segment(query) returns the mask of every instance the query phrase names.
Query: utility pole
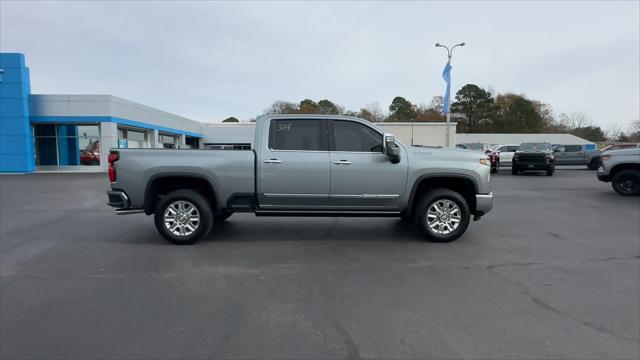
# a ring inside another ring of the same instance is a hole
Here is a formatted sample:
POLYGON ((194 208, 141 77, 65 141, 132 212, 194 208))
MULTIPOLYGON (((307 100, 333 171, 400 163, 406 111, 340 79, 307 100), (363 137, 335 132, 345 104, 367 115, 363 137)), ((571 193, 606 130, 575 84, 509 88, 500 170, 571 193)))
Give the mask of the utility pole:
POLYGON ((450 147, 450 86, 451 81, 450 76, 450 71, 451 67, 450 66, 452 55, 453 49, 459 46, 463 46, 466 44, 464 42, 457 44, 450 48, 450 49, 446 46, 436 42, 435 46, 444 48, 447 52, 448 61, 443 74, 443 78, 446 72, 448 77, 445 107, 446 115, 447 115, 446 120, 446 136, 445 143, 447 147, 450 147))

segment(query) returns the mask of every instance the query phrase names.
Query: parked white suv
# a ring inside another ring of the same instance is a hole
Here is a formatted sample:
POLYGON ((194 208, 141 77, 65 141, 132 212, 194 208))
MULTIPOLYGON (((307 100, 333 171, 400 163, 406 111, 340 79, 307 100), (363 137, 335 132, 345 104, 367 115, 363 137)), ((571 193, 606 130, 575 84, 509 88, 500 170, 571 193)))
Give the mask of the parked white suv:
POLYGON ((510 166, 512 162, 513 155, 519 148, 519 144, 504 144, 500 145, 495 145, 492 151, 499 152, 500 162, 501 165, 505 165, 510 166))

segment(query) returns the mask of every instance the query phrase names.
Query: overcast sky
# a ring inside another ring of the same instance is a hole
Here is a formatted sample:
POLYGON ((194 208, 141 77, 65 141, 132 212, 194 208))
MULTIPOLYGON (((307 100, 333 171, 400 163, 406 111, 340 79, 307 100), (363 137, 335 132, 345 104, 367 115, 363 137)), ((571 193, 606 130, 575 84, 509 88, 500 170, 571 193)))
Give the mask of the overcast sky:
POLYGON ((297 102, 307 97, 317 101, 326 97, 352 111, 376 101, 386 110, 394 96, 403 96, 415 103, 429 103, 432 97, 445 92, 441 73, 446 60, 444 49, 434 47, 435 41, 447 44, 465 41, 468 45, 454 51, 452 79, 454 92, 469 82, 501 92, 521 93, 552 105, 556 113, 585 112, 604 127, 620 124, 625 129, 630 121, 640 118, 640 2, 450 2, 119 2, 18 2, 0 0, 0 51, 25 53, 31 71, 32 93, 111 94, 197 120, 215 123, 231 115, 245 120, 260 114, 276 100, 297 102))

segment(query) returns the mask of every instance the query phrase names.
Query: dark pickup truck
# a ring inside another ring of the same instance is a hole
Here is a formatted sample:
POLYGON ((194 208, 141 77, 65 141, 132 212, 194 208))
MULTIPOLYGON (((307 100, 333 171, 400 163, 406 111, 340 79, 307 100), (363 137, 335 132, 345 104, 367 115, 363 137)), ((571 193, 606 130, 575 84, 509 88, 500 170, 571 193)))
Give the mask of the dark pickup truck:
POLYGON ((522 143, 519 148, 519 150, 514 153, 512 160, 512 174, 517 176, 520 172, 527 171, 546 171, 547 176, 552 176, 555 170, 555 159, 553 150, 551 144, 547 143, 522 143))

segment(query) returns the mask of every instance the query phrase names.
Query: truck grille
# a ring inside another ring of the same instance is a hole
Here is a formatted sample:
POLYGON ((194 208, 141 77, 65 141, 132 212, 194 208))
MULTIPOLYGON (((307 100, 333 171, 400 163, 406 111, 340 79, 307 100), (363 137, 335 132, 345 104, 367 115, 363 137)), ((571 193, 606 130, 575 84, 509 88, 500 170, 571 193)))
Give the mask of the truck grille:
POLYGON ((519 161, 524 162, 545 162, 545 154, 540 153, 542 154, 519 154, 518 157, 519 161))

